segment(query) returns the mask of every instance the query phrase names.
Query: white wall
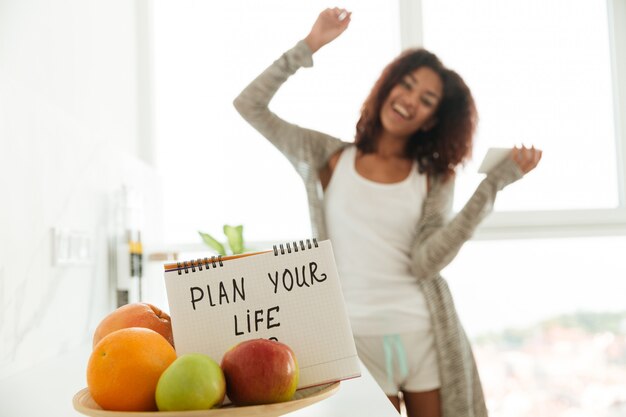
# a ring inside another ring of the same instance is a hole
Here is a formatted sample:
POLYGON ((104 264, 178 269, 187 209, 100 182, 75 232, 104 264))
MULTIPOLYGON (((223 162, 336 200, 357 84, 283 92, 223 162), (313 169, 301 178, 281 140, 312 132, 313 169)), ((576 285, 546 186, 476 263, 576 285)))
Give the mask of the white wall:
MULTIPOLYGON (((22 395, 33 387, 55 391, 55 385, 67 385, 67 380, 57 377, 27 388, 19 385, 41 376, 36 372, 61 358, 79 363, 75 368, 83 372, 86 366, 83 357, 70 358, 75 350, 83 352, 97 323, 112 307, 106 245, 111 213, 108 207, 112 196, 125 183, 141 189, 146 207, 144 241, 158 240, 159 209, 158 180, 152 169, 140 160, 138 132, 138 98, 135 2, 124 0, 72 0, 57 2, 41 0, 0 0, 0 416, 68 415, 72 397, 58 398, 44 406, 36 395, 28 399, 22 395), (86 234, 92 245, 91 256, 87 265, 54 266, 51 260, 51 228, 75 231, 86 234)), ((63 376, 64 365, 60 364, 55 370, 63 376)), ((84 381, 74 381, 74 385, 85 385, 84 381)))

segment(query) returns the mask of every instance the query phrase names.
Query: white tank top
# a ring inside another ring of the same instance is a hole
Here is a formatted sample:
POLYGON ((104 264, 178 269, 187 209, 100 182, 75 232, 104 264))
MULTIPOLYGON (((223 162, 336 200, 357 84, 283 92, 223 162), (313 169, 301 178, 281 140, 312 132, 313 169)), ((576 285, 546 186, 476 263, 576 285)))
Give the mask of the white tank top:
POLYGON ((325 192, 324 206, 328 233, 332 243, 347 308, 354 335, 380 335, 429 329, 430 319, 423 295, 414 276, 410 273, 410 248, 415 236, 417 224, 426 192, 426 176, 418 173, 417 164, 414 164, 408 177, 398 183, 382 184, 362 177, 355 169, 356 146, 344 148, 325 192))

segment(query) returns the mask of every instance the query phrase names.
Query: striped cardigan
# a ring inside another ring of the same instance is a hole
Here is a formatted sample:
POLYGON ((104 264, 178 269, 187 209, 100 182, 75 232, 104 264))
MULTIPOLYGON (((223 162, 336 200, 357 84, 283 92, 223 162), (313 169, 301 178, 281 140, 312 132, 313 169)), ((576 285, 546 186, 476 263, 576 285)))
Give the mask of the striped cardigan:
MULTIPOLYGON (((469 239, 483 218, 491 212, 497 192, 507 185, 522 177, 522 173, 513 161, 507 160, 486 176, 462 210, 450 220, 454 183, 453 179, 445 181, 436 176, 429 178, 429 190, 423 204, 422 216, 416 225, 416 237, 411 249, 412 271, 424 294, 430 314, 434 333, 440 371, 443 417, 478 417, 487 415, 482 389, 469 342, 459 320, 447 283, 439 273, 456 255, 464 243, 469 239)), ((319 180, 319 171, 325 167, 331 155, 352 144, 325 134, 286 122, 270 111, 268 105, 278 88, 301 67, 313 66, 312 53, 304 41, 300 41, 271 65, 246 87, 234 101, 235 107, 243 117, 247 121, 287 157, 304 181, 309 205, 313 235, 320 239, 326 239, 327 235, 323 204, 324 193, 319 180)))

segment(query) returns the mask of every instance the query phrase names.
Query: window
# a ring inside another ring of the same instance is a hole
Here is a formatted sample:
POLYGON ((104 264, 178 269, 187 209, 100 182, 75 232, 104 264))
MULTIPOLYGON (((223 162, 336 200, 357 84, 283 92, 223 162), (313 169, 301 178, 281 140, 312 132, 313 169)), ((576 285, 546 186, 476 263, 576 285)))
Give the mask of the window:
POLYGON ((537 175, 530 176, 516 187, 515 193, 505 193, 497 204, 499 210, 548 210, 614 208, 619 205, 616 163, 612 76, 607 12, 604 2, 584 0, 544 2, 539 0, 523 2, 507 0, 496 2, 478 2, 424 1, 424 42, 427 47, 440 52, 443 60, 463 75, 475 94, 481 117, 475 152, 478 160, 491 146, 507 147, 523 143, 534 144, 544 150, 545 154, 537 175), (453 2, 459 13, 448 13, 453 2))
POLYGON ((608 221, 606 212, 624 224, 623 182, 618 180, 623 174, 623 167, 620 163, 621 150, 616 107, 617 99, 615 55, 611 48, 613 35, 607 3, 589 0, 557 1, 546 2, 539 0, 520 2, 516 0, 462 2, 451 0, 422 0, 423 32, 423 45, 438 54, 445 64, 459 72, 473 91, 479 111, 480 119, 473 162, 464 169, 457 185, 455 208, 460 209, 483 176, 474 173, 487 148, 532 144, 544 150, 544 159, 536 171, 499 195, 491 222, 500 220, 499 225, 521 223, 548 226, 568 222, 572 224, 608 221), (526 212, 524 216, 507 216, 511 211, 526 212))
MULTIPOLYGON (((285 51, 306 35, 320 11, 329 5, 323 1, 296 2, 281 0, 254 2, 239 0, 220 3, 185 0, 178 2, 155 2, 153 6, 156 162, 162 177, 164 189, 165 240, 169 243, 200 242, 196 231, 201 230, 221 236, 221 225, 226 224, 243 224, 247 241, 284 240, 310 236, 308 209, 302 182, 286 160, 238 115, 231 102, 247 84, 285 51)), ((288 121, 336 136, 348 141, 352 140, 360 106, 386 63, 399 53, 398 5, 384 0, 354 1, 344 4, 356 16, 347 32, 335 42, 316 53, 314 69, 302 69, 289 80, 271 103, 271 109, 288 121)))
POLYGON ((490 414, 494 417, 569 416, 617 416, 626 414, 626 310, 624 300, 626 292, 626 265, 623 261, 626 236, 507 240, 485 240, 468 242, 454 261, 443 273, 450 283, 459 315, 472 342, 490 414))

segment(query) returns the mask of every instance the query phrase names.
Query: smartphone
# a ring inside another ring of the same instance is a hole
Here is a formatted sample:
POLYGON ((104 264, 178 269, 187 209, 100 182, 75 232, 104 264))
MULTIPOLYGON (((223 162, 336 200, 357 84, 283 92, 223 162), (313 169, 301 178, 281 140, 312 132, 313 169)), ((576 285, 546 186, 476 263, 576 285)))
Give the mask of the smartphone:
POLYGON ((488 173, 497 166, 508 157, 512 150, 512 148, 489 148, 478 170, 479 173, 488 173))

